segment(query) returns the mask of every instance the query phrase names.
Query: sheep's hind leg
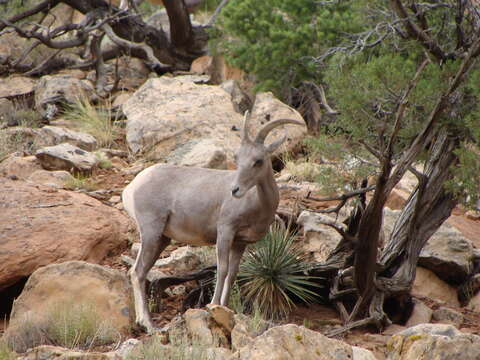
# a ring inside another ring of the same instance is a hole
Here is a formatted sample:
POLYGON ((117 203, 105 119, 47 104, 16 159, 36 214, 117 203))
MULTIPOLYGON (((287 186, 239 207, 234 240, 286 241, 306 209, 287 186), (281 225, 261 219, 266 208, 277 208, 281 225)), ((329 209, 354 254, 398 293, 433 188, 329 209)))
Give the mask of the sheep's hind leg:
POLYGON ((170 243, 171 239, 162 235, 165 223, 155 228, 139 226, 141 238, 141 247, 134 265, 130 271, 130 276, 132 284, 135 304, 136 322, 139 326, 143 327, 151 334, 155 329, 148 309, 146 293, 146 278, 149 271, 161 253, 170 243))

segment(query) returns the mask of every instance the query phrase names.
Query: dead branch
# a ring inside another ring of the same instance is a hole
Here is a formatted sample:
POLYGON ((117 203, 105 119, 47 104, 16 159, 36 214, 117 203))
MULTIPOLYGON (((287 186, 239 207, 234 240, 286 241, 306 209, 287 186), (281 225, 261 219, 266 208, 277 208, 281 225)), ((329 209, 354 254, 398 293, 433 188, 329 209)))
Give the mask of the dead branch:
POLYGON ((229 0, 222 0, 220 4, 217 7, 212 15, 208 21, 206 25, 209 26, 213 26, 222 9, 226 6, 229 0))
POLYGON ((370 191, 375 190, 376 186, 377 185, 370 185, 372 186, 362 188, 346 193, 339 195, 328 197, 321 198, 317 198, 310 196, 311 192, 307 193, 306 199, 310 199, 316 201, 330 201, 341 200, 341 201, 350 199, 351 198, 357 196, 361 194, 364 194, 370 191))

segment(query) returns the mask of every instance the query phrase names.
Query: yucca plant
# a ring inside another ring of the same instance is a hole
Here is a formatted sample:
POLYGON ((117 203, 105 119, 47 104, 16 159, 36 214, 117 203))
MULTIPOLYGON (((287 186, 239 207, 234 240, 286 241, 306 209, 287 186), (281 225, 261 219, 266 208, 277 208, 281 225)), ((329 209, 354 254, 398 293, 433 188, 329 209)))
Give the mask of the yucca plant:
POLYGON ((294 305, 295 298, 307 303, 315 301, 317 295, 310 287, 318 287, 311 276, 305 275, 306 271, 310 269, 311 265, 306 259, 305 255, 294 242, 294 235, 290 231, 274 228, 259 242, 247 252, 240 267, 238 279, 246 304, 252 309, 258 309, 265 318, 280 319, 286 317, 294 305))

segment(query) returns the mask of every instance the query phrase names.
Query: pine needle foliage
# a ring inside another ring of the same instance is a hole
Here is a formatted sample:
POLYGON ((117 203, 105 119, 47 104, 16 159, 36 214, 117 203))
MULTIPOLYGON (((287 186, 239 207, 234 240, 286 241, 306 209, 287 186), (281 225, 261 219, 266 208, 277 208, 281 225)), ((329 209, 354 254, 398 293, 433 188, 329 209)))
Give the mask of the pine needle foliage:
POLYGON ((311 276, 305 275, 306 271, 311 268, 311 264, 307 261, 303 252, 294 244, 294 235, 288 231, 284 231, 278 228, 271 231, 254 247, 249 249, 240 268, 239 275, 239 283, 247 305, 252 309, 257 309, 267 318, 278 319, 285 318, 294 306, 294 299, 298 299, 306 303, 313 303, 318 295, 310 288, 318 286, 311 276))

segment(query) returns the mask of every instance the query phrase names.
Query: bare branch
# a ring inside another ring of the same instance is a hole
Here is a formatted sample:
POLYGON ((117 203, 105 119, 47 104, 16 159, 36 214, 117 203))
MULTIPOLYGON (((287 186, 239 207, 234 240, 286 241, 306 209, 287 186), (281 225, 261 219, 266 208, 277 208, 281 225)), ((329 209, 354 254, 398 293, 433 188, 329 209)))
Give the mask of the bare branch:
POLYGON ((317 201, 331 201, 348 199, 368 192, 375 190, 376 186, 375 185, 371 185, 371 186, 365 188, 361 188, 341 195, 328 197, 320 198, 311 197, 309 193, 306 198, 309 199, 317 201))
MULTIPOLYGON (((34 7, 14 16, 9 19, 8 18, 8 22, 13 23, 19 21, 43 11, 49 10, 54 7, 60 3, 60 0, 47 0, 43 2, 42 2, 34 7)), ((0 22, 0 31, 4 29, 7 25, 5 22, 2 25, 0 22)))
POLYGON ((214 12, 208 21, 206 25, 209 26, 213 26, 218 16, 223 8, 224 7, 226 6, 229 0, 222 0, 222 1, 215 10, 214 12))
POLYGON ((452 57, 452 55, 445 52, 436 41, 429 37, 427 33, 420 28, 411 18, 408 13, 401 0, 389 0, 392 6, 398 17, 402 20, 405 27, 409 36, 413 39, 418 40, 428 51, 434 55, 436 59, 442 62, 452 57))

